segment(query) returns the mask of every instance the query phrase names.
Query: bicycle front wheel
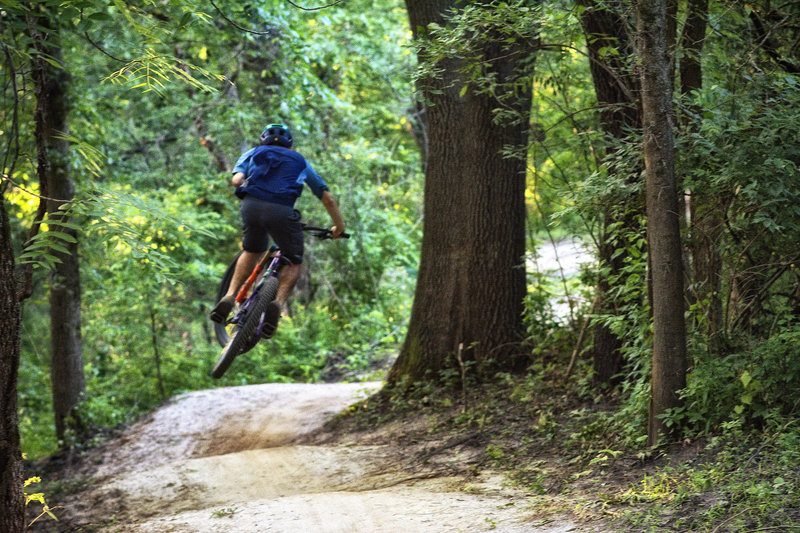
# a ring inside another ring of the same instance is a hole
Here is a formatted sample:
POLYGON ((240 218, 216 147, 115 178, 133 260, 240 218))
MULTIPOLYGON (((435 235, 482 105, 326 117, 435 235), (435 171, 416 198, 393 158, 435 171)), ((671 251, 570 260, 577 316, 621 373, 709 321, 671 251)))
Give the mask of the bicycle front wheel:
POLYGON ((234 326, 234 330, 224 348, 216 364, 212 370, 211 376, 216 379, 220 378, 226 371, 237 356, 250 350, 259 342, 258 327, 261 323, 264 312, 269 304, 277 296, 278 281, 277 277, 270 277, 264 281, 254 300, 241 318, 238 324, 234 326))

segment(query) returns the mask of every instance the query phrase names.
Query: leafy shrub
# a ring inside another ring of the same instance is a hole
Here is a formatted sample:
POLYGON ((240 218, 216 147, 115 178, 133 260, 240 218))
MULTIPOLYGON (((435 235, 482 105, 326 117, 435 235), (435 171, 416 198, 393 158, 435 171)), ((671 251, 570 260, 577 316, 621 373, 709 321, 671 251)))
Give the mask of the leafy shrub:
POLYGON ((689 434, 708 433, 719 429, 724 422, 737 420, 746 425, 762 426, 770 419, 795 413, 800 402, 791 391, 800 390, 800 360, 797 356, 800 351, 800 325, 792 324, 764 341, 754 341, 753 347, 722 357, 716 357, 708 353, 695 354, 695 367, 687 377, 687 387, 682 393, 685 404, 667 414, 672 423, 685 425, 689 434))

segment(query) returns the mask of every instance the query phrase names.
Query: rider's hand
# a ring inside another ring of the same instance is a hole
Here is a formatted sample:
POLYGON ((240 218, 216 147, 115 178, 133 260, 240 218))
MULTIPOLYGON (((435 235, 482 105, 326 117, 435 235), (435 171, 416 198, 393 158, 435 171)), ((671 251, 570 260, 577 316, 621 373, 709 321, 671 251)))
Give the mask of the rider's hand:
POLYGON ((343 225, 340 229, 338 226, 332 226, 330 229, 331 233, 331 237, 332 239, 336 239, 341 237, 342 233, 344 233, 344 227, 343 225))

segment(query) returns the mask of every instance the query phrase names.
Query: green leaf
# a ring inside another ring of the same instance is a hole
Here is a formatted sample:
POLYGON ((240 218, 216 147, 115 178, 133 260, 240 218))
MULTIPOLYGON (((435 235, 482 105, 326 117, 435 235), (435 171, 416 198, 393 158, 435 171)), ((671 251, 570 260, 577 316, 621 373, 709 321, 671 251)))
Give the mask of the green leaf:
POLYGON ((192 13, 190 12, 186 12, 181 18, 178 24, 179 27, 183 27, 187 25, 191 20, 192 18, 192 13))
POLYGON ((746 390, 752 381, 752 377, 749 371, 745 370, 740 378, 741 382, 746 390))
POLYGON ((46 62, 52 66, 60 70, 64 69, 63 65, 54 59, 46 55, 40 53, 39 57, 46 62))
POLYGON ((102 22, 111 20, 112 17, 106 13, 102 12, 96 12, 94 13, 93 13, 87 17, 89 20, 96 21, 102 21, 102 22))
POLYGON ((53 230, 49 230, 41 235, 50 236, 65 241, 69 243, 78 243, 77 239, 72 235, 61 231, 53 230))

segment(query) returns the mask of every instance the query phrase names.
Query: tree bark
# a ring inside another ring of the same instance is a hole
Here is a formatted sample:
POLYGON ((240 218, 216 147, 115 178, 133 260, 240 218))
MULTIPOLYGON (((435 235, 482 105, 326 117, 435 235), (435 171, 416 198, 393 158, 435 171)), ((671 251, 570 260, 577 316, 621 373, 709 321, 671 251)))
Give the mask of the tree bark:
POLYGON ((652 356, 652 385, 648 435, 649 445, 656 445, 660 437, 668 434, 668 428, 660 417, 666 410, 680 405, 679 390, 684 388, 686 383, 686 333, 684 315, 682 253, 677 188, 675 175, 671 96, 668 49, 665 29, 667 8, 665 0, 639 0, 637 7, 637 28, 641 78, 646 190, 648 253, 652 270, 653 351, 652 356))
MULTIPOLYGON (((525 159, 504 157, 501 152, 507 146, 526 147, 531 91, 521 91, 514 102, 508 103, 523 117, 519 124, 493 124, 492 111, 498 103, 487 95, 479 95, 470 90, 460 93, 465 81, 459 79, 460 60, 448 59, 441 62, 442 78, 422 81, 423 96, 429 104, 426 109, 428 144, 424 198, 424 223, 420 265, 414 302, 407 335, 399 356, 388 377, 390 382, 439 379, 439 370, 459 367, 455 356, 463 346, 463 359, 483 363, 493 360, 502 368, 512 368, 515 355, 520 353, 522 305, 526 290, 524 263, 525 243, 525 159)), ((410 21, 416 39, 432 21, 444 25, 444 14, 459 3, 451 0, 428 1, 406 0, 410 21)), ((502 58, 500 46, 489 45, 484 51, 499 78, 507 82, 515 80, 517 66, 513 58, 502 58)))
MULTIPOLYGON (((623 13, 624 6, 592 0, 582 0, 580 4, 587 8, 580 17, 586 38, 592 76, 598 104, 604 106, 600 113, 601 129, 613 139, 622 139, 632 130, 637 130, 642 126, 636 97, 637 92, 637 82, 630 71, 630 60, 634 54, 634 48, 623 13), (602 49, 615 48, 619 54, 603 54, 602 49)), ((633 228, 636 224, 635 208, 641 211, 640 207, 630 206, 630 212, 619 216, 612 212, 605 213, 598 255, 599 262, 608 268, 608 274, 599 277, 596 289, 599 300, 597 314, 615 314, 616 306, 608 295, 612 287, 610 280, 619 276, 624 265, 624 256, 614 256, 615 247, 607 242, 609 228, 622 223, 625 228, 633 228)), ((600 384, 611 383, 621 369, 622 359, 621 354, 622 340, 616 336, 605 323, 596 323, 593 327, 593 350, 594 382, 600 384)))
POLYGON ((24 532, 23 468, 18 425, 17 398, 17 380, 20 358, 20 305, 14 267, 14 260, 9 223, 4 197, 0 201, 0 531, 12 533, 24 532))
MULTIPOLYGON (((65 70, 55 68, 42 58, 48 56, 58 61, 61 56, 57 32, 51 28, 51 22, 47 14, 29 20, 29 29, 36 55, 32 56, 32 74, 36 98, 35 119, 35 133, 37 145, 37 167, 40 181, 47 184, 47 210, 50 221, 68 221, 68 217, 60 208, 74 198, 74 185, 68 174, 68 160, 69 144, 62 136, 68 132, 67 117, 68 113, 67 92, 68 78, 65 70)), ((84 427, 75 410, 85 393, 85 382, 82 357, 81 320, 81 295, 77 235, 73 229, 58 227, 59 231, 69 234, 74 242, 63 242, 69 253, 53 252, 59 261, 50 273, 50 341, 52 390, 56 437, 63 442, 69 431, 82 434, 84 427)))

